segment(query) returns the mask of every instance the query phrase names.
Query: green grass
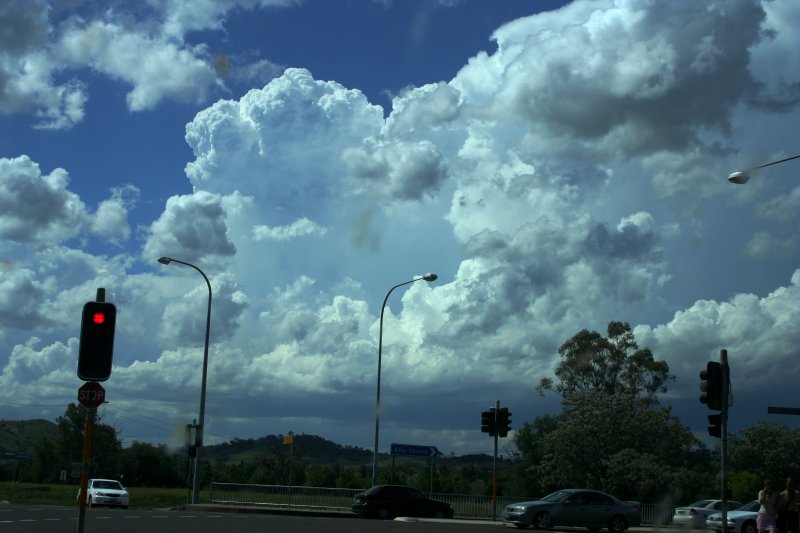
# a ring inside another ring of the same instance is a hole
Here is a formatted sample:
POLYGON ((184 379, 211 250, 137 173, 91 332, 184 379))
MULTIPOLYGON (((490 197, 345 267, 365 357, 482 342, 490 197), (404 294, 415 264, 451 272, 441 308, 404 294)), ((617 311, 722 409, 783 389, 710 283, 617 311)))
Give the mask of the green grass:
MULTIPOLYGON (((5 500, 13 503, 26 504, 61 505, 74 505, 76 500, 78 484, 48 484, 26 483, 0 482, 0 500, 5 500)), ((188 497, 188 492, 186 488, 175 489, 142 487, 128 487, 130 498, 130 508, 147 509, 176 507, 187 503, 188 497)), ((201 501, 208 501, 209 495, 207 491, 201 491, 201 501)))

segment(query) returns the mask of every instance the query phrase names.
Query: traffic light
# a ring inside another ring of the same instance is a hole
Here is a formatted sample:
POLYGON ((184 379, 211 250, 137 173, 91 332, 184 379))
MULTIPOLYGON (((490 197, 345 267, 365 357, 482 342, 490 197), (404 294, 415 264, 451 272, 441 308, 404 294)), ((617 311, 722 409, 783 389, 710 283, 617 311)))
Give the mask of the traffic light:
POLYGON ((113 304, 105 302, 87 302, 84 306, 82 314, 79 350, 79 357, 77 373, 79 378, 85 381, 104 381, 108 379, 111 373, 116 315, 116 309, 113 304))
POLYGON ((489 411, 485 411, 481 413, 481 431, 487 433, 491 436, 495 436, 497 432, 496 427, 495 408, 490 408, 489 411))
POLYGON ((496 427, 497 433, 499 437, 506 437, 511 428, 511 422, 510 418, 511 414, 508 409, 508 408, 504 407, 499 409, 497 419, 497 423, 496 427))
POLYGON ((712 437, 721 438, 722 430, 722 414, 713 414, 708 416, 708 420, 710 425, 708 427, 708 432, 712 437))
POLYGON ((727 389, 722 382, 722 370, 720 362, 709 361, 705 370, 700 372, 700 389, 702 393, 700 396, 700 402, 706 404, 709 409, 718 411, 722 409, 723 391, 727 389))

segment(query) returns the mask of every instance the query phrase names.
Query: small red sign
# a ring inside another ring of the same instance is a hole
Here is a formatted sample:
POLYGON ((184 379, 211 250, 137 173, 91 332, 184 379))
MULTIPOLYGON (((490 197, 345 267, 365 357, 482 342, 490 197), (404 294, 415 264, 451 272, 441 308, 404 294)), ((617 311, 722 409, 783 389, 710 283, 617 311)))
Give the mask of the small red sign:
POLYGON ((105 390, 98 382, 88 381, 78 389, 78 400, 85 408, 96 408, 105 401, 105 390))

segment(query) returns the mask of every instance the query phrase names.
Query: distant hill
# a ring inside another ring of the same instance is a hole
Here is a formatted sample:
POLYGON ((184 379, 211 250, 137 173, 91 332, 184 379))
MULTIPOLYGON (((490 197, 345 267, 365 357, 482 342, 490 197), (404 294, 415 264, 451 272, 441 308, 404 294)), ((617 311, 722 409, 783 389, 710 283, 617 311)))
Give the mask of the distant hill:
MULTIPOLYGON (((368 465, 372 462, 372 450, 346 445, 341 445, 316 435, 299 434, 294 436, 293 454, 295 459, 306 464, 351 466, 368 465)), ((34 420, 0 420, 0 461, 19 458, 19 454, 27 455, 35 443, 42 438, 55 439, 57 434, 57 424, 43 419, 34 420)), ((289 446, 282 443, 282 437, 277 435, 269 435, 255 439, 236 439, 219 445, 205 445, 203 455, 205 459, 221 463, 252 462, 262 455, 278 452, 289 454, 289 446)), ((443 455, 436 460, 452 465, 467 464, 491 464, 492 457, 483 453, 457 456, 443 455)), ((426 460, 418 458, 398 458, 398 460, 426 460)), ((389 458, 389 454, 381 454, 381 460, 389 458)))
MULTIPOLYGON (((357 447, 340 445, 318 436, 301 434, 294 436, 294 457, 301 462, 309 464, 332 465, 357 465, 370 463, 372 459, 372 451, 357 447)), ((274 435, 270 435, 256 439, 235 439, 229 442, 217 445, 209 445, 204 447, 204 458, 224 463, 238 462, 243 461, 248 462, 263 454, 278 451, 289 454, 289 446, 282 443, 282 437, 274 435)))
POLYGON ((34 443, 38 442, 42 438, 55 439, 57 434, 57 424, 48 420, 40 419, 35 419, 31 420, 0 420, 0 460, 13 459, 17 458, 20 454, 24 456, 28 455, 34 443))
MULTIPOLYGON (((331 466, 335 465, 346 466, 371 465, 374 451, 358 447, 339 444, 315 435, 298 434, 294 436, 294 448, 293 453, 295 460, 308 464, 313 464, 331 466)), ((204 447, 204 458, 222 463, 250 462, 264 454, 271 454, 277 451, 289 455, 289 446, 282 444, 282 436, 270 435, 256 439, 238 439, 218 445, 208 445, 204 447)), ((456 456, 446 454, 437 458, 437 461, 457 467, 459 465, 492 465, 492 456, 485 454, 472 454, 456 456)), ((427 458, 398 457, 398 461, 425 461, 427 458)), ((390 458, 390 454, 381 454, 381 461, 390 458)))

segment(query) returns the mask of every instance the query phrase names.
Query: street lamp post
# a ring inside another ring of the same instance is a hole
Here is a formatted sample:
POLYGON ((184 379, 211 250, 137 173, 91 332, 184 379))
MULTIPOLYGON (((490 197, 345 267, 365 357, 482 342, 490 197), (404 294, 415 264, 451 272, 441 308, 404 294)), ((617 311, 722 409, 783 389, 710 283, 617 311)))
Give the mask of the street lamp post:
POLYGON ((750 178, 749 171, 755 170, 763 168, 788 161, 795 159, 800 158, 800 155, 793 156, 754 167, 740 171, 732 172, 727 179, 732 183, 737 184, 745 184, 750 178))
POLYGON ((386 304, 390 295, 396 288, 422 280, 429 282, 434 281, 439 277, 435 274, 430 273, 423 276, 393 286, 387 293, 382 305, 380 318, 378 354, 377 383, 376 402, 376 412, 373 459, 372 482, 373 487, 376 483, 377 475, 378 454, 379 438, 380 412, 381 369, 382 355, 382 340, 384 313, 386 304))
POLYGON ((201 482, 201 458, 203 446, 204 420, 207 375, 208 357, 211 314, 212 292, 211 285, 207 276, 200 268, 190 263, 167 257, 159 257, 158 262, 162 264, 167 265, 173 262, 193 268, 201 274, 207 284, 208 290, 208 300, 202 373, 200 402, 199 413, 199 425, 197 426, 196 441, 193 488, 192 495, 192 503, 195 504, 199 503, 199 499, 201 482))

